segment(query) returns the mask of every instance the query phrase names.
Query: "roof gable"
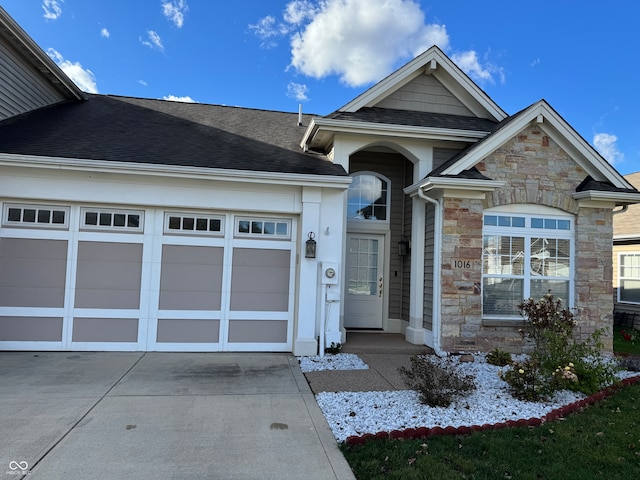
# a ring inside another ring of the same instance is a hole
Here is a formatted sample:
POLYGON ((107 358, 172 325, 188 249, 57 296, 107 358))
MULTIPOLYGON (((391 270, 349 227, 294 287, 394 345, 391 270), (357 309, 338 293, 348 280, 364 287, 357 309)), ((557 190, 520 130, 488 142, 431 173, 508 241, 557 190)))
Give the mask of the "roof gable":
POLYGON ((544 100, 541 100, 503 121, 494 132, 451 159, 437 169, 431 172, 429 176, 458 176, 470 169, 502 145, 515 136, 533 122, 548 135, 573 158, 576 163, 596 182, 610 183, 614 188, 624 190, 636 190, 633 186, 623 177, 600 155, 544 100))
POLYGON ((355 112, 364 107, 396 108, 436 113, 473 116, 498 121, 505 119, 507 114, 435 45, 339 109, 340 112, 355 112), (413 102, 403 101, 408 97, 413 98, 413 102), (408 103, 412 103, 413 107, 406 108, 408 103))
POLYGON ((32 110, 67 100, 83 100, 87 97, 10 16, 4 9, 0 6, 0 120, 32 110))

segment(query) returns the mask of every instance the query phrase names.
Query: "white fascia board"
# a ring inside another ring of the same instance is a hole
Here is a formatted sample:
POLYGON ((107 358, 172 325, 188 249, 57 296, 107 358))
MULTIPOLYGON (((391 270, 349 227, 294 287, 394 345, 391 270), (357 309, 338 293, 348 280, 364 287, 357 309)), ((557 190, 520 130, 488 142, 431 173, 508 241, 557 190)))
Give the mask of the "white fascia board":
MULTIPOLYGON (((640 240, 640 234, 629 234, 627 235, 613 235, 613 240, 616 241, 623 241, 640 240)), ((625 252, 621 252, 619 253, 623 253, 625 252)))
POLYGON ((565 121, 543 100, 531 106, 512 121, 494 133, 482 144, 474 146, 462 159, 443 171, 441 175, 456 175, 478 163, 504 143, 516 135, 528 125, 533 122, 538 122, 541 129, 551 136, 553 140, 569 153, 576 162, 590 175, 597 180, 608 180, 615 186, 619 188, 635 188, 627 181, 605 160, 565 121))
POLYGON ((320 130, 334 133, 347 133, 364 135, 421 139, 435 140, 458 141, 468 143, 477 141, 487 136, 489 132, 483 131, 451 129, 427 127, 387 124, 318 118, 312 125, 310 125, 301 144, 304 150, 309 143, 314 135, 320 130))
POLYGON ((484 192, 489 192, 502 187, 505 185, 505 181, 490 180, 457 178, 428 177, 409 186, 404 189, 404 193, 408 195, 416 194, 417 190, 422 189, 424 193, 428 195, 428 192, 436 192, 441 193, 445 190, 458 190, 484 192))
POLYGON ((49 72, 60 85, 73 97, 79 100, 87 100, 87 96, 57 65, 33 40, 13 19, 0 5, 0 22, 14 38, 31 56, 30 61, 34 63, 37 69, 41 71, 44 69, 49 72))
POLYGON ((259 184, 309 186, 327 188, 347 189, 352 180, 350 176, 298 174, 198 167, 148 164, 142 163, 89 160, 52 157, 28 156, 0 154, 0 166, 7 166, 76 171, 85 171, 130 175, 136 175, 208 180, 259 184))
POLYGON ((425 65, 431 61, 435 49, 433 47, 428 50, 383 79, 342 107, 337 110, 347 112, 355 112, 361 108, 374 105, 382 99, 401 86, 405 84, 417 75, 412 75, 417 72, 423 72, 425 65))
POLYGON ((620 206, 640 203, 640 193, 617 192, 588 190, 581 192, 577 192, 572 195, 575 200, 581 202, 589 201, 600 202, 614 202, 616 206, 620 206))
POLYGON ((379 82, 347 104, 339 109, 339 111, 354 112, 364 107, 373 107, 387 96, 421 74, 432 74, 452 91, 457 90, 456 85, 463 89, 462 96, 467 98, 459 98, 470 110, 476 112, 477 108, 470 106, 470 102, 476 102, 498 122, 509 116, 455 64, 438 48, 434 46, 379 82), (445 80, 439 72, 442 67, 454 82, 445 80), (431 66, 434 61, 437 66, 434 70, 431 66))

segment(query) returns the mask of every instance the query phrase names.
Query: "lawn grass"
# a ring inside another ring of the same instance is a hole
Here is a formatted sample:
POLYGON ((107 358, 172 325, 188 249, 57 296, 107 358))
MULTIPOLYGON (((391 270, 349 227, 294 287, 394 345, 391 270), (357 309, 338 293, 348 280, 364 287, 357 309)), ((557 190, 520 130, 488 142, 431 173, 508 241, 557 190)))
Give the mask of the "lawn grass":
POLYGON ((341 445, 344 454, 358 480, 391 479, 433 479, 437 480, 460 479, 485 479, 584 480, 588 479, 627 480, 640 478, 640 384, 623 388, 610 397, 582 411, 570 415, 565 419, 547 423, 537 427, 516 427, 478 432, 465 436, 443 436, 412 440, 385 440, 375 439, 358 446, 341 445))
POLYGON ((621 330, 629 331, 631 327, 621 327, 617 326, 614 327, 613 348, 614 353, 619 354, 625 354, 640 355, 640 340, 633 342, 628 341, 624 339, 621 333, 621 330))

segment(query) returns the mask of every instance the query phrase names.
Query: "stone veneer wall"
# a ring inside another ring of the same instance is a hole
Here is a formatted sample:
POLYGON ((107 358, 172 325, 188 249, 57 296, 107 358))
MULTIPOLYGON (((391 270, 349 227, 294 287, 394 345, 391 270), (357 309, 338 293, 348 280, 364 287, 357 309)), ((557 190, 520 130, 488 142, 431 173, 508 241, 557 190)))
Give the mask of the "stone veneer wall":
MULTIPOLYGON (((588 174, 577 163, 537 126, 530 126, 475 166, 488 178, 507 182, 504 187, 486 195, 485 200, 462 198, 445 198, 442 244, 441 300, 442 348, 446 350, 488 350, 497 347, 518 353, 522 344, 518 331, 519 325, 504 321, 482 321, 481 293, 482 271, 482 215, 485 208, 511 204, 537 204, 552 207, 575 215, 575 268, 574 289, 575 311, 580 333, 587 335, 599 328, 612 326, 612 213, 610 209, 580 207, 571 195, 588 174)), ((612 338, 605 338, 605 349, 612 350, 612 338)))

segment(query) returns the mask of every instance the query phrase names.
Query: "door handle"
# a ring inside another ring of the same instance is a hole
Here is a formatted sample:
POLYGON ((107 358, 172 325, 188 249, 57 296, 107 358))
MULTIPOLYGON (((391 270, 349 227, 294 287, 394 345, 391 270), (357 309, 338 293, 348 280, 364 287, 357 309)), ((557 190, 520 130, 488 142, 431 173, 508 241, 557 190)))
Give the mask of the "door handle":
POLYGON ((383 292, 383 277, 381 276, 379 276, 378 281, 378 289, 379 297, 381 297, 383 292))

